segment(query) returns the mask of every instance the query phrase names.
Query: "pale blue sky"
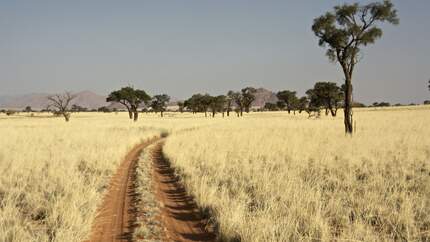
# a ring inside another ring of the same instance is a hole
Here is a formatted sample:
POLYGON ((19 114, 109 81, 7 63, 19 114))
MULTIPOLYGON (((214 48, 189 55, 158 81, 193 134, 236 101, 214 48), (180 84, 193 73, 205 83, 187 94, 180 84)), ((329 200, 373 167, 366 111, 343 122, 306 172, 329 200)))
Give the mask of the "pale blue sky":
MULTIPOLYGON (((130 84, 154 94, 162 92, 183 99, 196 92, 223 93, 230 89, 237 89, 247 86, 264 87, 272 90, 291 89, 303 94, 315 81, 329 80, 341 83, 343 78, 338 66, 329 62, 324 54, 325 50, 319 47, 311 29, 312 20, 343 1, 334 0, 320 1, 238 1, 232 0, 158 1, 40 1, 0 0, 0 95, 8 95, 35 92, 50 92, 91 90, 100 94, 106 94, 111 90, 130 84)), ((357 67, 354 77, 355 99, 362 102, 384 101, 408 103, 430 99, 430 93, 427 89, 427 81, 430 77, 430 26, 430 0, 403 1, 393 1, 399 12, 400 26, 383 26, 385 36, 374 45, 364 49, 364 57, 357 67)))

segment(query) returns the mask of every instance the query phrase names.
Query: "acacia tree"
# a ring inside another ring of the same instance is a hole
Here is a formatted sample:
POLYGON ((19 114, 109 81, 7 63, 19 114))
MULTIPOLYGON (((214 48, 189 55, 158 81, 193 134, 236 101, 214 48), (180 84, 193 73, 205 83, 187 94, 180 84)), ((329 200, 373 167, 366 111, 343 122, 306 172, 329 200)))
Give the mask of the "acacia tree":
POLYGON ((156 95, 152 98, 151 107, 155 112, 160 112, 161 117, 163 117, 163 112, 166 110, 168 102, 170 101, 170 97, 166 94, 162 94, 160 95, 156 95))
POLYGON ((117 102, 125 106, 128 112, 130 120, 131 119, 133 119, 133 114, 130 103, 126 97, 124 90, 123 91, 124 87, 120 90, 114 91, 110 93, 106 100, 108 102, 117 102))
POLYGON ((337 86, 337 84, 333 82, 317 82, 314 86, 312 94, 313 94, 315 98, 319 99, 319 103, 325 108, 325 114, 328 115, 329 111, 333 117, 336 116, 338 108, 342 105, 341 104, 343 97, 343 92, 341 88, 342 87, 337 86))
POLYGON ((205 117, 207 117, 207 112, 211 103, 212 99, 212 97, 208 94, 204 94, 203 96, 202 94, 198 100, 198 103, 199 109, 205 113, 205 117))
POLYGON ((306 96, 302 96, 304 97, 299 98, 297 104, 297 108, 300 114, 303 110, 306 110, 309 104, 309 101, 307 97, 306 96))
POLYGON ((234 100, 234 92, 230 90, 230 92, 229 90, 226 96, 226 110, 227 116, 228 118, 231 110, 232 112, 232 104, 234 100))
POLYGON ((72 95, 70 92, 66 92, 62 94, 58 94, 48 97, 48 99, 50 103, 48 107, 52 107, 56 109, 56 113, 57 113, 64 116, 66 122, 68 122, 70 118, 70 114, 69 110, 71 101, 76 97, 76 95, 72 95))
POLYGON ((307 103, 307 108, 304 110, 309 114, 309 118, 311 116, 313 112, 317 114, 318 118, 320 115, 320 110, 321 106, 323 106, 322 100, 317 96, 314 89, 310 89, 306 91, 306 93, 308 102, 307 103))
POLYGON ((232 98, 232 99, 236 105, 236 107, 235 112, 236 112, 238 117, 241 116, 243 116, 244 104, 244 100, 242 94, 239 92, 231 92, 230 94, 232 98))
MULTIPOLYGON (((285 104, 283 106, 287 108, 288 113, 292 112, 290 111, 296 108, 294 107, 297 102, 297 98, 296 93, 295 91, 284 90, 277 93, 276 95, 279 100, 285 104)), ((280 104, 277 105, 280 106, 280 104)))
POLYGON ((132 120, 137 121, 138 119, 138 109, 141 104, 148 104, 148 103, 151 99, 151 98, 144 90, 129 88, 128 87, 127 94, 131 108, 133 112, 134 119, 132 120))
POLYGON ((211 97, 209 107, 212 113, 212 117, 215 117, 215 114, 218 112, 222 112, 224 118, 224 112, 226 108, 226 96, 222 95, 217 96, 211 97))
POLYGON ((185 107, 184 102, 180 101, 177 102, 178 107, 178 111, 181 113, 183 113, 184 107, 184 105, 185 107))
POLYGON ((194 94, 194 95, 185 101, 184 104, 187 109, 190 110, 194 113, 199 112, 203 112, 205 113, 205 117, 207 117, 207 112, 209 108, 209 106, 212 100, 212 97, 208 94, 203 94, 205 95, 199 94, 194 94))
POLYGON ((398 24, 399 20, 393 4, 390 1, 386 0, 381 3, 377 2, 364 5, 359 5, 358 3, 341 5, 334 7, 334 12, 329 12, 315 19, 311 29, 319 39, 319 45, 328 48, 326 54, 331 61, 339 63, 342 68, 345 79, 344 121, 345 129, 346 133, 352 134, 353 129, 352 122, 352 77, 355 65, 357 64, 361 47, 373 43, 382 36, 382 30, 377 25, 377 23, 387 22, 393 24, 398 24))
POLYGON ((26 106, 24 110, 22 111, 27 112, 32 112, 33 111, 31 107, 32 106, 26 106))
POLYGON ((194 114, 200 111, 200 107, 199 103, 202 96, 201 94, 194 94, 188 99, 184 101, 184 107, 185 107, 189 110, 194 114))
POLYGON ((138 119, 138 107, 143 103, 148 103, 151 99, 151 98, 144 90, 136 89, 132 88, 134 87, 124 87, 119 90, 111 92, 107 98, 106 100, 109 102, 116 102, 120 103, 126 107, 128 111, 130 119, 132 119, 135 121, 139 120, 138 119))
POLYGON ((251 105, 255 99, 255 93, 258 91, 254 88, 252 87, 246 87, 241 90, 242 101, 243 107, 241 111, 241 115, 242 117, 243 109, 244 108, 247 113, 249 113, 251 105))
POLYGON ((286 105, 284 101, 277 101, 276 104, 277 108, 282 111, 283 110, 285 109, 286 105))

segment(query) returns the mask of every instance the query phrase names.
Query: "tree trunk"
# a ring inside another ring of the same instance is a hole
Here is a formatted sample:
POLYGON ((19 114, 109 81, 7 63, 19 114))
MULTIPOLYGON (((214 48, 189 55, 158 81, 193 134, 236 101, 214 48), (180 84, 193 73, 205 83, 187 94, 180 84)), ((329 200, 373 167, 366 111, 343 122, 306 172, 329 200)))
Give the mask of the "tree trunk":
POLYGON ((162 118, 163 116, 163 111, 160 112, 161 116, 162 118))
POLYGON ((329 112, 328 108, 326 106, 325 111, 325 115, 328 116, 329 112))
POLYGON ((133 119, 133 114, 131 110, 127 105, 126 107, 129 115, 129 119, 133 119))
POLYGON ((345 75, 345 91, 344 110, 344 117, 345 133, 350 134, 352 134, 353 130, 353 126, 352 107, 352 89, 351 76, 349 75, 345 75))
POLYGON ((330 110, 332 117, 336 117, 337 111, 337 107, 334 107, 330 106, 329 110, 330 110))
POLYGON ((227 117, 229 117, 230 109, 230 107, 228 107, 226 113, 227 111, 227 117))
POLYGON ((70 116, 70 114, 65 112, 63 112, 63 116, 64 116, 66 122, 69 122, 70 116))
POLYGON ((135 108, 135 110, 133 110, 134 116, 134 121, 136 122, 138 119, 138 112, 135 108))
POLYGON ((212 116, 214 119, 215 115, 215 111, 212 111, 212 116))
POLYGON ((240 108, 240 115, 242 118, 243 114, 243 108, 240 108))

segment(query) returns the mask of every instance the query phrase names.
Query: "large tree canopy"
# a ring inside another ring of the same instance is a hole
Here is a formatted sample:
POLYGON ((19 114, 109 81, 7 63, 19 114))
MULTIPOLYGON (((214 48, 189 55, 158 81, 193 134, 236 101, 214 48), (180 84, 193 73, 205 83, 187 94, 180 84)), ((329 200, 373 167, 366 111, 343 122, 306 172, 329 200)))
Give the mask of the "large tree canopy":
POLYGON ((355 66, 359 60, 361 47, 373 43, 382 36, 382 29, 376 25, 379 23, 386 22, 393 24, 398 24, 399 20, 393 4, 390 1, 386 0, 382 2, 371 3, 364 5, 359 5, 358 3, 341 5, 334 7, 334 12, 329 12, 315 19, 311 29, 319 39, 319 45, 323 47, 327 47, 327 55, 331 61, 337 62, 341 65, 345 78, 345 95, 344 108, 345 130, 348 133, 352 133, 352 76, 355 66))
POLYGON ((132 87, 124 87, 119 90, 114 91, 110 93, 106 100, 108 102, 116 102, 120 103, 126 107, 128 111, 130 119, 134 119, 134 121, 138 121, 138 109, 141 104, 149 102, 151 98, 144 90, 136 89, 132 87))

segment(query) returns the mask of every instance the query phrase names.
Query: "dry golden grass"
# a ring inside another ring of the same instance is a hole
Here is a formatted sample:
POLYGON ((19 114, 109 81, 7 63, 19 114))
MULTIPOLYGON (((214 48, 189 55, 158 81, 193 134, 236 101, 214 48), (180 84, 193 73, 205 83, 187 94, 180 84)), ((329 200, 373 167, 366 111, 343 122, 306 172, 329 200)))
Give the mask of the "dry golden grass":
POLYGON ((69 123, 60 118, 52 118, 48 115, 29 117, 23 115, 7 117, 0 115, 0 241, 80 241, 85 238, 110 177, 127 151, 135 144, 154 135, 170 133, 164 152, 184 176, 184 180, 201 205, 213 209, 219 224, 221 234, 227 238, 239 237, 244 241, 332 240, 339 239, 374 241, 387 240, 429 240, 430 212, 430 111, 428 107, 395 109, 364 109, 355 111, 358 132, 352 139, 344 136, 341 117, 310 120, 304 115, 293 116, 282 113, 251 113, 242 118, 205 118, 201 115, 167 113, 163 119, 153 114, 144 114, 137 123, 130 122, 125 114, 73 114, 69 123))
POLYGON ((305 115, 288 115, 284 113, 253 113, 242 119, 221 120, 215 125, 190 132, 170 136, 167 140, 164 151, 182 175, 187 186, 202 207, 211 209, 218 223, 223 239, 239 239, 246 241, 430 241, 430 111, 428 107, 410 107, 395 109, 356 109, 357 131, 353 138, 344 136, 342 117, 323 117, 318 120, 307 119, 305 115))
POLYGON ((138 142, 164 132, 171 132, 177 129, 187 126, 188 120, 175 121, 171 118, 160 120, 156 115, 143 115, 140 121, 136 123, 129 121, 125 113, 113 114, 82 113, 84 114, 73 114, 69 123, 64 122, 63 118, 53 118, 48 114, 37 114, 33 117, 24 114, 7 117, 4 113, 0 115, 0 241, 62 241, 80 241, 87 236, 98 204, 99 204, 110 177, 127 151, 138 142))

